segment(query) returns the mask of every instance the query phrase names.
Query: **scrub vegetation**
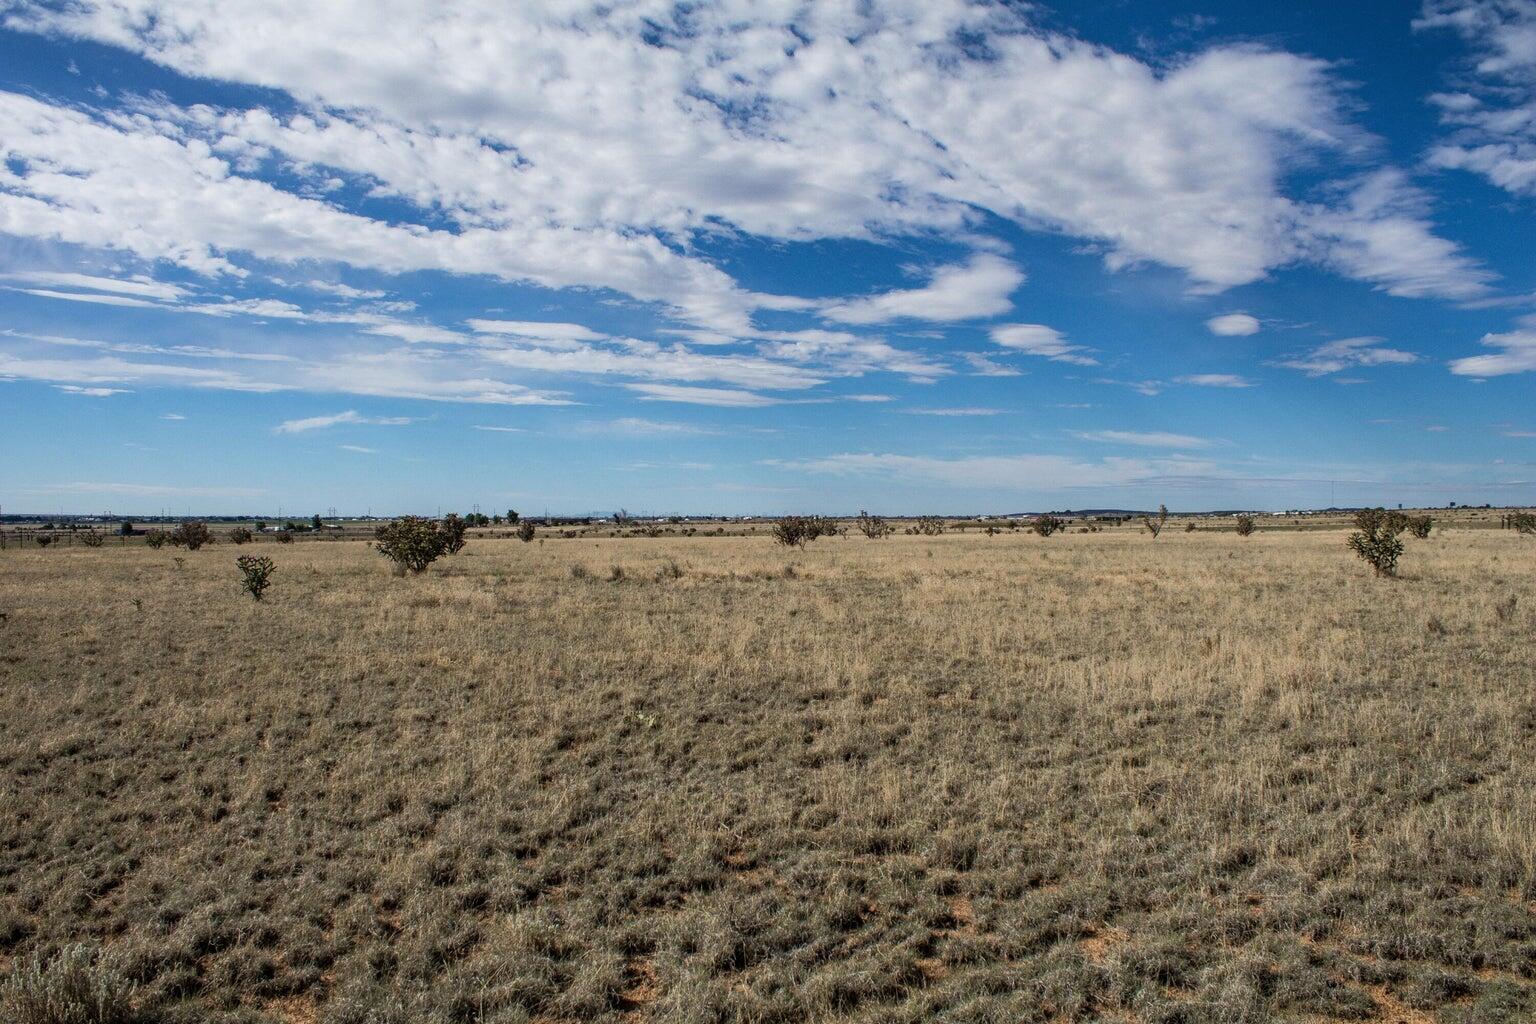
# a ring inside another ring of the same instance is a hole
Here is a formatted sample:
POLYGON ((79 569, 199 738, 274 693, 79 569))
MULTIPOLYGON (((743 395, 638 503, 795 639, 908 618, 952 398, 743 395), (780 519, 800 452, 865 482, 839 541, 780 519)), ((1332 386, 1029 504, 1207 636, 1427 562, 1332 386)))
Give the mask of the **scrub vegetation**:
POLYGON ((1154 542, 1139 525, 1046 538, 1026 529, 831 537, 802 548, 759 536, 490 539, 473 533, 455 557, 424 559, 426 529, 378 538, 414 571, 399 577, 365 540, 294 544, 272 552, 279 582, 257 603, 238 588, 228 549, 11 545, 0 559, 0 1020, 25 1024, 608 1022, 1501 1022, 1536 1018, 1536 542, 1509 530, 1437 527, 1402 559, 1396 579, 1378 578, 1346 549, 1347 530, 1168 530, 1154 542))

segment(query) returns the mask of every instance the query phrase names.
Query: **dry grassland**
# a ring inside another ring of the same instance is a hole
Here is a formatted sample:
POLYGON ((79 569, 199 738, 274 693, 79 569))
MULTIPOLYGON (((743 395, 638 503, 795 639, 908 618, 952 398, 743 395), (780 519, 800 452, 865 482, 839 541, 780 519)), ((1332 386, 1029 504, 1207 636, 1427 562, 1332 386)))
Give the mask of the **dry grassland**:
POLYGON ((1536 1019, 1536 543, 1502 531, 1449 530, 1409 544, 1402 580, 1377 580, 1344 549, 1343 532, 1104 534, 840 538, 788 553, 763 538, 478 540, 418 578, 392 578, 384 560, 357 541, 264 549, 280 567, 267 602, 242 597, 227 544, 191 553, 133 547, 6 550, 0 565, 0 968, 86 941, 134 982, 143 1020, 352 1024, 489 1021, 1498 1022, 1536 1019))

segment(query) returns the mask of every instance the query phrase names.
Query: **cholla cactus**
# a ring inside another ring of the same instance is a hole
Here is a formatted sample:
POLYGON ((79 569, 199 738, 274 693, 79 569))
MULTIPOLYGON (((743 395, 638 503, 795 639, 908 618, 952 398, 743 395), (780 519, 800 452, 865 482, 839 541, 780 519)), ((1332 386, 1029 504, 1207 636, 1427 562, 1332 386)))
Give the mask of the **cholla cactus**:
POLYGON ((1381 508, 1361 509, 1355 516, 1356 533, 1350 535, 1347 542, 1360 558, 1370 564, 1378 577, 1396 577, 1397 564, 1405 546, 1398 536, 1408 525, 1407 517, 1397 512, 1389 512, 1381 508))
POLYGON ((262 600, 264 592, 270 585, 272 576, 275 571, 275 565, 270 558, 262 556, 242 556, 236 559, 237 566, 243 575, 241 587, 242 591, 249 593, 256 602, 262 600))

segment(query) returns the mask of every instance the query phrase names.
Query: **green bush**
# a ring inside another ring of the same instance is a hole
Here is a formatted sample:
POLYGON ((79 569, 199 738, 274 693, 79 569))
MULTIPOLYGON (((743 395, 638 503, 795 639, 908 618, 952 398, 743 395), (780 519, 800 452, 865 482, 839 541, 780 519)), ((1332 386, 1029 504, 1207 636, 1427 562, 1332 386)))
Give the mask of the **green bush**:
POLYGON ((524 520, 519 522, 516 534, 519 540, 525 543, 531 542, 536 537, 536 526, 531 520, 524 520))
POLYGON ((205 522, 193 520, 189 520, 178 525, 167 537, 172 546, 185 547, 190 551, 196 551, 206 544, 214 543, 214 539, 210 530, 205 522))
POLYGON ((393 562, 398 575, 423 572, 429 565, 447 552, 447 537, 435 522, 415 516, 405 516, 377 528, 375 548, 393 562))
POLYGON ((252 532, 249 528, 243 527, 236 527, 229 532, 227 536, 229 541, 237 545, 242 545, 251 542, 253 538, 252 532))
POLYGON ((1397 563, 1405 547, 1398 536, 1408 525, 1407 517, 1397 512, 1389 512, 1381 508, 1359 510, 1354 517, 1357 531, 1348 537, 1348 545, 1363 560, 1370 564, 1378 577, 1396 577, 1397 563))
POLYGON ((1046 538, 1066 528, 1066 523, 1061 519, 1052 515, 1043 515, 1035 518, 1031 524, 1031 529, 1039 536, 1046 538))
POLYGON ((54 542, 55 538, 52 534, 40 533, 35 536, 35 541, 39 547, 46 548, 54 542))
POLYGON ((134 1004, 135 988, 118 967, 115 959, 103 952, 83 945, 65 947, 55 958, 45 961, 40 954, 14 965, 9 976, 0 988, 0 1019, 7 1024, 131 1024, 139 1019, 134 1004))
POLYGON ((147 545, 153 549, 158 549, 164 546, 168 540, 168 535, 165 531, 158 529, 148 529, 145 534, 145 540, 147 545))
POLYGON ((1236 531, 1239 536, 1246 537, 1250 536, 1255 530, 1255 521, 1253 517, 1249 515, 1240 515, 1236 517, 1236 531))
POLYGON ((1417 539, 1427 539, 1430 535, 1433 525, 1433 518, 1427 515, 1409 517, 1408 526, 1408 532, 1417 539))
POLYGON ((79 535, 79 539, 84 546, 92 548, 98 548, 104 545, 104 539, 102 535, 92 530, 79 535))
POLYGON ((914 523, 913 530, 917 535, 934 536, 941 535, 946 532, 946 524, 944 518, 937 516, 920 516, 914 523))
POLYGON ((1156 520, 1146 515, 1141 518, 1146 530, 1156 539, 1166 524, 1168 517, 1168 511, 1165 505, 1160 505, 1156 520))
POLYGON ((803 549, 808 543, 822 536, 835 536, 839 531, 836 522, 828 517, 816 516, 786 516, 774 523, 773 536, 776 542, 785 546, 796 546, 803 549))
POLYGON ((457 514, 450 513, 436 526, 442 537, 444 552, 451 555, 456 554, 464 547, 467 525, 457 514))
POLYGON ((857 519, 858 529, 868 538, 874 540, 883 539, 890 535, 896 529, 883 517, 869 514, 867 511, 861 510, 857 519))
POLYGON ((236 563, 243 576, 241 590, 248 593, 257 601, 262 600, 264 591, 269 587, 275 568, 273 561, 268 557, 248 556, 241 556, 236 559, 236 563))

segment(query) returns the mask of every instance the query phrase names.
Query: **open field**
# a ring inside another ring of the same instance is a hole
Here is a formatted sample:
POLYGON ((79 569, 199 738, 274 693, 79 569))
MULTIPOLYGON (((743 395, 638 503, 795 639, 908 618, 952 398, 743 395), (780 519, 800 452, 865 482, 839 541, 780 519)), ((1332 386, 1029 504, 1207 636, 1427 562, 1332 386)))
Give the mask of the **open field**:
POLYGON ((1536 541, 1495 529, 1451 529, 1408 544, 1401 580, 1378 580, 1344 548, 1343 531, 1183 532, 1172 525, 1157 541, 1129 527, 1092 534, 821 539, 800 553, 759 538, 479 539, 418 577, 399 578, 361 541, 263 547, 279 566, 270 597, 259 605, 238 593, 233 548, 10 547, 0 557, 0 967, 87 941, 134 981, 145 1020, 377 1024, 413 1021, 1525 1021, 1536 1009, 1536 541))

